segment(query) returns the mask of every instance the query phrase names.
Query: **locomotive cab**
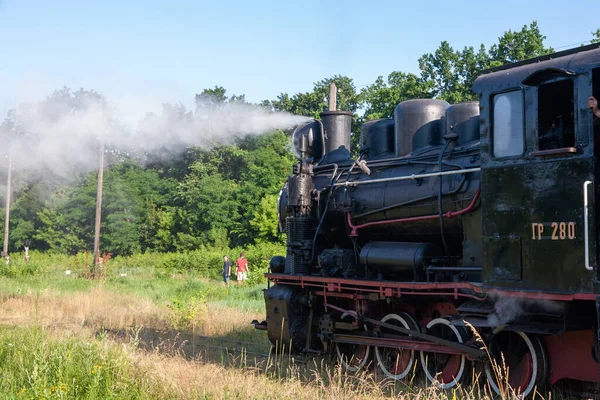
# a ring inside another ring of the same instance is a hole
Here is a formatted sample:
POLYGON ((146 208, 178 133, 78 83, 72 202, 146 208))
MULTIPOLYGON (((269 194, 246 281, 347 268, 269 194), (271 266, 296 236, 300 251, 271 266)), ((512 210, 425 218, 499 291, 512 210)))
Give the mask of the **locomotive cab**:
POLYGON ((598 149, 594 149, 593 115, 587 104, 589 98, 598 87, 598 65, 600 61, 600 52, 596 46, 591 46, 588 51, 566 52, 547 59, 540 59, 494 69, 477 79, 473 89, 479 94, 482 113, 481 126, 483 279, 485 285, 531 291, 549 290, 567 293, 589 292, 594 290, 597 277, 593 267, 597 262, 596 210, 594 204, 598 160, 596 156, 598 149))

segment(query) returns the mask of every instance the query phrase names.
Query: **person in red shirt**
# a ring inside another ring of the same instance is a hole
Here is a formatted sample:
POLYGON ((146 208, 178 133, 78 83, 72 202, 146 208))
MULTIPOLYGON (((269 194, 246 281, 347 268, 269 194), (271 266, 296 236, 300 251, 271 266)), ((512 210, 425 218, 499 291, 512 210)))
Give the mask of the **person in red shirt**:
POLYGON ((241 254, 240 252, 240 257, 236 260, 237 274, 237 278, 238 284, 241 284, 243 280, 244 281, 247 280, 248 267, 247 260, 245 257, 243 251, 241 254))

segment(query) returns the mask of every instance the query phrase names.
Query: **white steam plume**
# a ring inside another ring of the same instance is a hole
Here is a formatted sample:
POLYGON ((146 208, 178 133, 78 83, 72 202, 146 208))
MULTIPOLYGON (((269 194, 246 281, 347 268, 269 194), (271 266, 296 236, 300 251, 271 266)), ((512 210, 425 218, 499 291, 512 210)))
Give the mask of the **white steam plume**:
POLYGON ((499 296, 495 298, 494 309, 494 313, 490 314, 487 319, 490 326, 495 327, 507 324, 516 320, 526 313, 536 312, 539 313, 549 313, 554 314, 561 313, 564 309, 564 304, 559 302, 549 300, 537 299, 527 299, 511 297, 499 296))
POLYGON ((175 153, 191 146, 206 148, 220 144, 230 144, 235 138, 251 134, 258 134, 280 129, 288 129, 309 119, 283 112, 272 112, 264 107, 237 102, 200 106, 192 112, 186 111, 182 105, 165 105, 160 113, 147 113, 144 117, 143 101, 133 109, 115 105, 108 106, 90 102, 87 106, 71 109, 62 102, 55 104, 51 100, 22 106, 13 115, 9 136, 13 139, 4 140, 4 149, 10 144, 13 161, 16 168, 51 172, 67 178, 74 168, 81 171, 97 169, 99 138, 103 138, 108 149, 116 149, 127 154, 159 156, 166 152, 175 153))

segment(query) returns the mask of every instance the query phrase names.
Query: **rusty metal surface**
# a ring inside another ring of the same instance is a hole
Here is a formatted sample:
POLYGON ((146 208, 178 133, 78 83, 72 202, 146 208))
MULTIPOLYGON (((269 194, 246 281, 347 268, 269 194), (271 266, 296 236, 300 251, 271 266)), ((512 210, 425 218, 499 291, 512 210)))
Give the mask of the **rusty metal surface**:
POLYGON ((468 282, 444 282, 440 283, 376 281, 358 280, 330 277, 306 276, 297 276, 282 274, 265 274, 265 277, 275 283, 297 286, 304 288, 319 288, 332 293, 355 293, 359 294, 370 293, 375 293, 381 296, 388 296, 417 295, 429 292, 438 292, 451 290, 451 294, 460 297, 474 297, 468 294, 460 292, 459 289, 469 289, 475 294, 513 297, 520 298, 565 301, 583 300, 594 301, 598 295, 591 293, 566 293, 544 292, 536 290, 524 290, 498 289, 468 282), (409 289, 413 292, 405 292, 409 289))

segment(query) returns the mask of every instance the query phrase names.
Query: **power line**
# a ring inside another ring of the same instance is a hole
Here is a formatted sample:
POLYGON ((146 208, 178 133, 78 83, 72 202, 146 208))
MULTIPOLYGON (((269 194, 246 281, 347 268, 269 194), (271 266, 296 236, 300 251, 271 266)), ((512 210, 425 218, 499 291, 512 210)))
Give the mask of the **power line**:
POLYGON ((554 48, 556 50, 567 48, 570 48, 579 45, 590 44, 590 43, 592 39, 588 40, 576 43, 566 45, 554 48))

